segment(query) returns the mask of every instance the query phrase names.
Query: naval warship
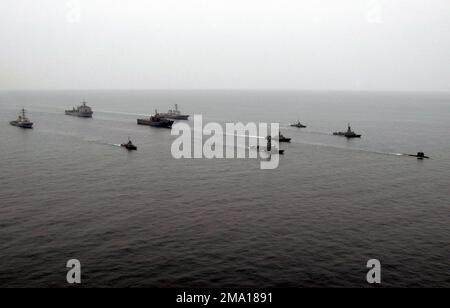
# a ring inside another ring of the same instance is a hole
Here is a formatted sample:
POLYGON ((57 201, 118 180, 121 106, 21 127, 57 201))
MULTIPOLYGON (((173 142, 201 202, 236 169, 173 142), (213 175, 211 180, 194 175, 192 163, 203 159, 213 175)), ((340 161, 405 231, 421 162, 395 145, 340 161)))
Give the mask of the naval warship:
POLYGON ((87 106, 86 102, 83 102, 82 105, 79 106, 75 108, 75 107, 71 110, 66 110, 65 113, 67 115, 81 117, 88 118, 92 118, 93 112, 91 107, 87 106))
POLYGON ((138 125, 144 125, 161 128, 172 128, 174 121, 168 119, 160 115, 156 109, 155 111, 155 115, 151 116, 147 119, 138 119, 137 122, 138 125))
POLYGON ((33 127, 33 122, 30 121, 26 116, 26 110, 24 109, 22 109, 20 114, 19 115, 17 120, 13 121, 10 122, 11 125, 27 129, 32 129, 33 127))
POLYGON ((351 138, 361 138, 362 135, 358 134, 355 133, 352 129, 350 125, 351 124, 348 124, 348 128, 346 132, 336 132, 332 135, 345 137, 350 139, 351 138))
POLYGON ((181 114, 181 113, 178 108, 178 104, 175 104, 175 108, 173 110, 171 109, 166 113, 161 113, 160 116, 167 119, 180 120, 187 120, 189 119, 189 115, 187 115, 181 114))
POLYGON ((298 122, 290 125, 292 127, 302 128, 306 128, 307 126, 302 124, 298 119, 298 122))

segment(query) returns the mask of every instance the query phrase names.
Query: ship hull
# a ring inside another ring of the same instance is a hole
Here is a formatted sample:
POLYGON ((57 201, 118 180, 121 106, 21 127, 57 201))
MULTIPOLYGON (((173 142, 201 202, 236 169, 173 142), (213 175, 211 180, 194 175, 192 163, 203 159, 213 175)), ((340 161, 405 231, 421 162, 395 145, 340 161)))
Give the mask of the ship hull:
POLYGON ((65 114, 71 116, 86 118, 92 118, 93 114, 91 113, 82 113, 66 111, 65 114))
POLYGON ((289 138, 283 137, 281 138, 274 138, 274 140, 276 140, 280 143, 290 143, 292 139, 293 138, 289 138))
POLYGON ((32 129, 33 127, 33 123, 20 123, 16 121, 12 121, 11 120, 10 125, 18 127, 25 129, 32 129))
POLYGON ((146 119, 138 119, 137 122, 138 125, 142 125, 160 128, 172 128, 172 126, 174 122, 170 120, 155 121, 151 121, 146 119))
POLYGON ((162 114, 160 115, 167 119, 178 120, 189 120, 189 115, 180 115, 174 116, 162 114))
POLYGON ((363 136, 361 135, 356 135, 358 134, 352 135, 348 135, 345 133, 335 133, 332 135, 337 136, 344 137, 348 139, 360 138, 363 136))
POLYGON ((121 146, 130 151, 136 151, 137 149, 137 147, 133 145, 122 144, 121 146))

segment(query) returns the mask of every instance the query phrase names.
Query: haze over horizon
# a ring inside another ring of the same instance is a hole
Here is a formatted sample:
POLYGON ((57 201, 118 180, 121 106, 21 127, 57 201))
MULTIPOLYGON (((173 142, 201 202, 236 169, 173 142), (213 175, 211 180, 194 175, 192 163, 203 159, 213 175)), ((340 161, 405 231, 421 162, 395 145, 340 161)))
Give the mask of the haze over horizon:
POLYGON ((449 91, 450 79, 450 35, 450 2, 443 0, 342 0, 300 1, 290 0, 188 0, 184 1, 168 0, 66 0, 1 0, 0 5, 0 90, 127 89, 233 89, 304 90, 399 91, 449 91))

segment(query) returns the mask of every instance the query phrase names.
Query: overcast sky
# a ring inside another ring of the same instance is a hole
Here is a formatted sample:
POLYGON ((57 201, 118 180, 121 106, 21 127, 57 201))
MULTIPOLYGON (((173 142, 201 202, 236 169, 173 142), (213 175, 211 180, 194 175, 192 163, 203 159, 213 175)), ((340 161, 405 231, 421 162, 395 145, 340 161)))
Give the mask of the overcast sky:
POLYGON ((446 0, 118 0, 0 0, 0 89, 231 89, 365 90, 399 90, 450 91, 450 1, 446 0))

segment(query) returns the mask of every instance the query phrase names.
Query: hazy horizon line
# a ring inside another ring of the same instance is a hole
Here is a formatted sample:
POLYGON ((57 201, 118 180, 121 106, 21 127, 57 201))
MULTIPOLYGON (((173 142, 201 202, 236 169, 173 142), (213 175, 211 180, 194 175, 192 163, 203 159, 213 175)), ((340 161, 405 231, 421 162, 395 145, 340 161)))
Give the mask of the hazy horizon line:
POLYGON ((288 89, 290 88, 280 89, 272 88, 274 89, 262 88, 89 88, 83 89, 67 88, 65 89, 0 89, 0 92, 73 92, 82 92, 105 91, 145 91, 220 91, 249 92, 253 91, 280 92, 342 92, 365 93, 433 93, 450 94, 450 90, 405 90, 401 89, 397 90, 379 90, 357 89, 288 89))

